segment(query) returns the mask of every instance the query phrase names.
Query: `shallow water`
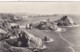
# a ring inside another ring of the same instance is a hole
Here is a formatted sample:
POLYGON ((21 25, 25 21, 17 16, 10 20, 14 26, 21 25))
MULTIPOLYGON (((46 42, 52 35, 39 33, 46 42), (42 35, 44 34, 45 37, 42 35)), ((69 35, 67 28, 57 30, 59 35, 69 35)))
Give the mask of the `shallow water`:
POLYGON ((76 52, 80 52, 80 27, 76 28, 68 28, 68 30, 62 33, 61 33, 64 38, 66 39, 70 42, 71 42, 72 45, 73 43, 73 48, 75 51, 76 52))

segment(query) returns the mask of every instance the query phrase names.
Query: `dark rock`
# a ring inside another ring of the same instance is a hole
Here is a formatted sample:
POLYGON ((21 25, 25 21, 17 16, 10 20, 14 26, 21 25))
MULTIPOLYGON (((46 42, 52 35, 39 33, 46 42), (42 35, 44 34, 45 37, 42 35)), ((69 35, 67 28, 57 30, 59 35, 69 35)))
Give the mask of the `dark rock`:
MULTIPOLYGON (((57 22, 57 26, 67 26, 74 25, 75 24, 73 20, 71 20, 73 19, 67 16, 63 16, 62 18, 56 21, 55 22, 56 24, 57 22)), ((53 23, 54 23, 54 22, 53 22, 53 23)))

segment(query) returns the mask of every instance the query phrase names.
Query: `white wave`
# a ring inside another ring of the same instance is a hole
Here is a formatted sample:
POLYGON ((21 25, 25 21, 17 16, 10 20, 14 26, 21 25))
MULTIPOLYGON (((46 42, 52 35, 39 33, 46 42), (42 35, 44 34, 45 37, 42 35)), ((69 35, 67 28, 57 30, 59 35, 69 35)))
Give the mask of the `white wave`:
POLYGON ((73 45, 70 41, 66 40, 63 36, 62 38, 61 32, 59 35, 61 39, 62 39, 68 43, 70 44, 70 46, 66 48, 69 48, 73 51, 71 52, 75 52, 75 51, 72 47, 73 45))
POLYGON ((51 37, 50 39, 51 40, 45 41, 49 43, 54 41, 51 37))
POLYGON ((67 30, 63 28, 56 28, 58 29, 54 31, 57 32, 63 32, 67 30))

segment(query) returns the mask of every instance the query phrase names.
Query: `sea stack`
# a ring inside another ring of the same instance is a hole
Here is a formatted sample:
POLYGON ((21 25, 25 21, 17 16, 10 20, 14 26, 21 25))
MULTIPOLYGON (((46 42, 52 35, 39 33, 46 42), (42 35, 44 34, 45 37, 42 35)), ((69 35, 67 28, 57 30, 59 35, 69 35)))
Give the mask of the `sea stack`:
POLYGON ((72 18, 71 18, 67 16, 63 16, 62 18, 54 22, 58 23, 57 24, 57 26, 68 26, 75 25, 75 24, 72 18))

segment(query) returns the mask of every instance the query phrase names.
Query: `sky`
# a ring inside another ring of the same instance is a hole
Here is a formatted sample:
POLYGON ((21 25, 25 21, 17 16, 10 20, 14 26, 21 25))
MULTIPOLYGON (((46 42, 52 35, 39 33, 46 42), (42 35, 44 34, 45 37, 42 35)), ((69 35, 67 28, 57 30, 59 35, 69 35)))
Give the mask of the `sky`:
POLYGON ((0 2, 0 13, 25 13, 38 14, 80 14, 80 2, 0 2))

